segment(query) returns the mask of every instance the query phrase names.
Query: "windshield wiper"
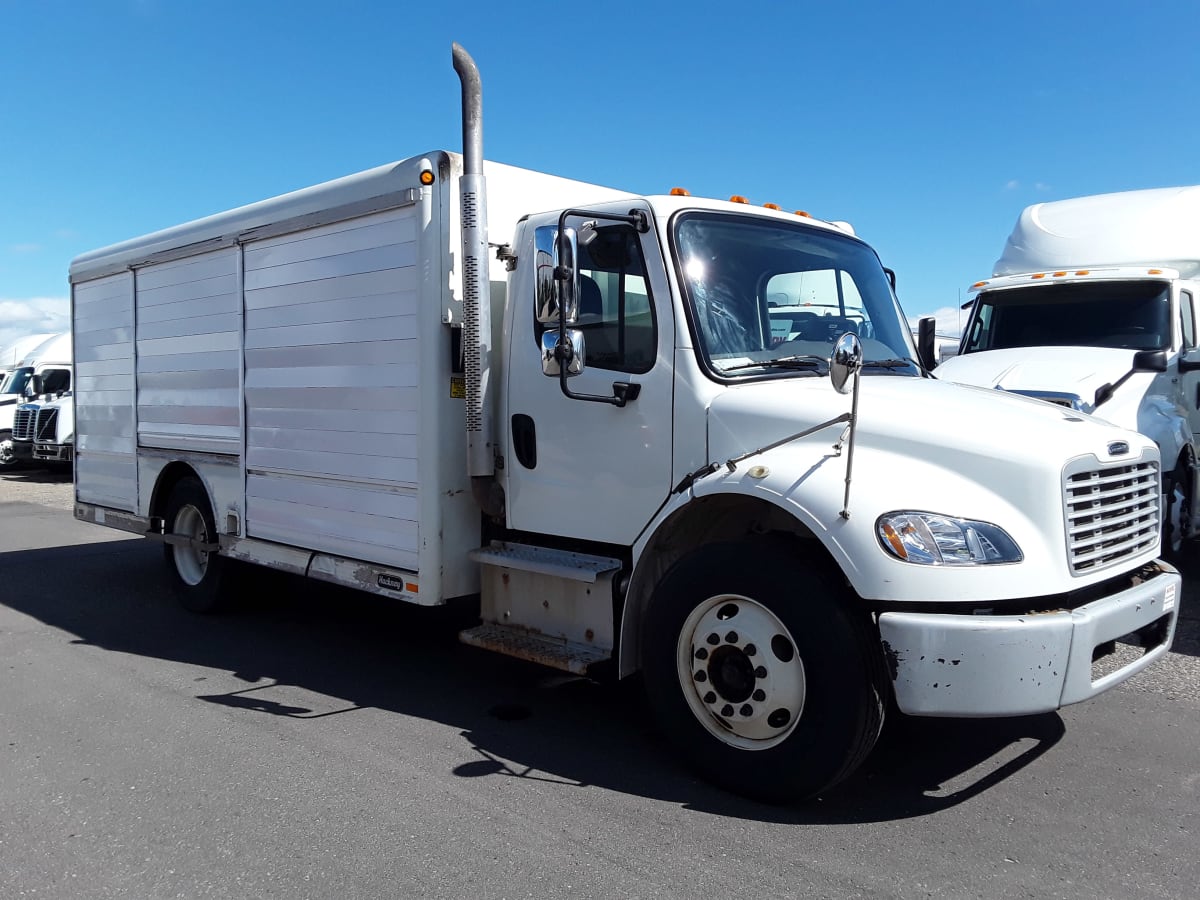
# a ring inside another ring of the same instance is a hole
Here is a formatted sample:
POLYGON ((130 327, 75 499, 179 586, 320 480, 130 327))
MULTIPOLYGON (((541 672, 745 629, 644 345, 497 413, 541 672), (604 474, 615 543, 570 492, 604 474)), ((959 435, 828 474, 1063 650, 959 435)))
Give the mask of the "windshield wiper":
POLYGON ((864 368, 869 367, 892 369, 901 368, 912 366, 920 369, 920 365, 914 360, 907 358, 892 358, 881 360, 870 360, 866 361, 862 364, 864 368))
POLYGON ((722 369, 723 373, 751 368, 775 368, 798 369, 809 369, 828 364, 828 358, 812 355, 798 355, 764 360, 740 364, 722 369))

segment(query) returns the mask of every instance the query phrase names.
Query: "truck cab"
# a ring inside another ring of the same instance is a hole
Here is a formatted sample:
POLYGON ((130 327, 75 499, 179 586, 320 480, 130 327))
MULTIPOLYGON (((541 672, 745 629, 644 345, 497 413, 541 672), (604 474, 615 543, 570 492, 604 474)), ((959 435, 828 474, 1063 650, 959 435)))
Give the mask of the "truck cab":
POLYGON ((1200 504, 1196 492, 1200 435, 1200 353, 1197 329, 1200 292, 1200 261, 1185 256, 1200 256, 1195 225, 1180 220, 1184 211, 1200 208, 1200 188, 1129 192, 1039 204, 1023 212, 995 268, 996 274, 971 286, 974 296, 957 357, 943 361, 937 371, 940 378, 1017 393, 1098 417, 1152 438, 1161 452, 1164 476, 1163 546, 1167 556, 1179 557, 1200 528, 1200 504))
POLYGON ((72 346, 70 332, 46 337, 26 353, 0 386, 0 467, 11 467, 33 460, 35 437, 38 433, 38 415, 43 405, 69 394, 72 377, 72 346))

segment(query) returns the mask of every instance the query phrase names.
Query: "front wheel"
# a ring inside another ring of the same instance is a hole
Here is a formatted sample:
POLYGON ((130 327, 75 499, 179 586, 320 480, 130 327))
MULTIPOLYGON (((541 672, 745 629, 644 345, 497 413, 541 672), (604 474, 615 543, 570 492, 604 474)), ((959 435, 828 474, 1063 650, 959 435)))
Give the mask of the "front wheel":
POLYGON ((20 464, 18 458, 13 455, 12 448, 12 433, 11 429, 0 430, 0 471, 16 468, 20 464))
POLYGON ((645 624, 642 664, 649 701, 668 737, 705 777, 735 792, 773 804, 810 798, 847 777, 868 755, 882 729, 884 685, 880 652, 870 636, 866 613, 855 613, 846 605, 852 600, 821 566, 798 556, 793 545, 758 543, 708 546, 675 564, 656 591, 645 624))
POLYGON ((1178 561, 1183 556, 1185 547, 1190 536, 1190 521, 1193 499, 1193 480, 1191 476, 1191 469, 1185 457, 1177 466, 1168 479, 1164 498, 1166 507, 1162 537, 1162 552, 1164 557, 1171 561, 1178 561))
POLYGON ((193 612, 208 613, 219 611, 226 603, 222 584, 226 560, 213 549, 205 548, 217 543, 218 538, 210 504, 202 482, 197 478, 190 476, 180 480, 173 488, 167 502, 165 520, 168 534, 189 540, 185 543, 166 543, 164 550, 175 591, 182 605, 193 612))

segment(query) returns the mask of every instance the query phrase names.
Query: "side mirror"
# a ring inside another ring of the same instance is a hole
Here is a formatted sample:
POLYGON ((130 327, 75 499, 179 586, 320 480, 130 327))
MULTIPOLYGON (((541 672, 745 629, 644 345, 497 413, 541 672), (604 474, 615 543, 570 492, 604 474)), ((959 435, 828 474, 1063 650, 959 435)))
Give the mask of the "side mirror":
POLYGON ((578 271, 576 263, 578 252, 578 240, 575 230, 568 228, 560 235, 557 229, 552 226, 542 226, 537 229, 535 237, 536 251, 536 302, 535 317, 542 326, 557 326, 560 321, 560 309, 565 312, 566 323, 573 324, 578 318, 578 271))
POLYGON ((1115 382, 1103 384, 1097 389, 1094 397, 1093 410, 1109 400, 1118 388, 1122 386, 1133 374, 1140 372, 1165 372, 1168 366, 1167 351, 1163 350, 1143 350, 1135 353, 1132 362, 1131 369, 1115 382))
POLYGON ((927 370, 933 370, 938 362, 935 351, 935 343, 936 319, 932 317, 922 317, 918 323, 918 331, 917 346, 918 358, 922 366, 927 370))
POLYGON ((39 396, 43 391, 43 381, 40 375, 35 374, 31 376, 25 387, 24 394, 27 398, 31 398, 39 396))
POLYGON ((863 353, 861 343, 857 335, 852 332, 847 332, 838 339, 834 347, 830 362, 829 374, 834 389, 841 394, 846 394, 851 390, 850 381, 851 377, 862 369, 863 353))
POLYGON ((1165 372, 1168 366, 1167 351, 1159 349, 1160 350, 1143 350, 1135 353, 1132 363, 1132 369, 1136 372, 1165 372))

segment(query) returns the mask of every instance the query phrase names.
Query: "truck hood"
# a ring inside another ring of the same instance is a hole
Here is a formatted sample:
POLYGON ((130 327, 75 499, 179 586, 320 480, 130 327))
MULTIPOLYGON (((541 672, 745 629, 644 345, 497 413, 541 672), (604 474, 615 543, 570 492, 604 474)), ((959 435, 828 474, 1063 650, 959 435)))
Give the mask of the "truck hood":
MULTIPOLYGON (((1083 413, 998 390, 967 386, 934 379, 864 375, 860 392, 856 444, 860 448, 875 446, 885 451, 961 470, 976 462, 982 470, 994 473, 997 465, 1043 469, 1051 459, 1058 468, 1066 458, 1089 453, 1108 459, 1107 445, 1114 440, 1127 442, 1132 457, 1152 442, 1142 436, 1125 431, 1083 413)), ((713 399, 709 411, 709 461, 722 462, 783 439, 849 411, 852 397, 835 393, 825 378, 777 380, 731 387, 713 399)), ((801 440, 829 447, 846 426, 834 425, 801 440)))
POLYGON ((1120 348, 1062 347, 1026 347, 965 354, 946 359, 935 372, 940 380, 1010 391, 1051 391, 1076 394, 1083 402, 1084 408, 1090 409, 1097 389, 1107 383, 1113 383, 1128 372, 1132 364, 1134 351, 1120 348))

